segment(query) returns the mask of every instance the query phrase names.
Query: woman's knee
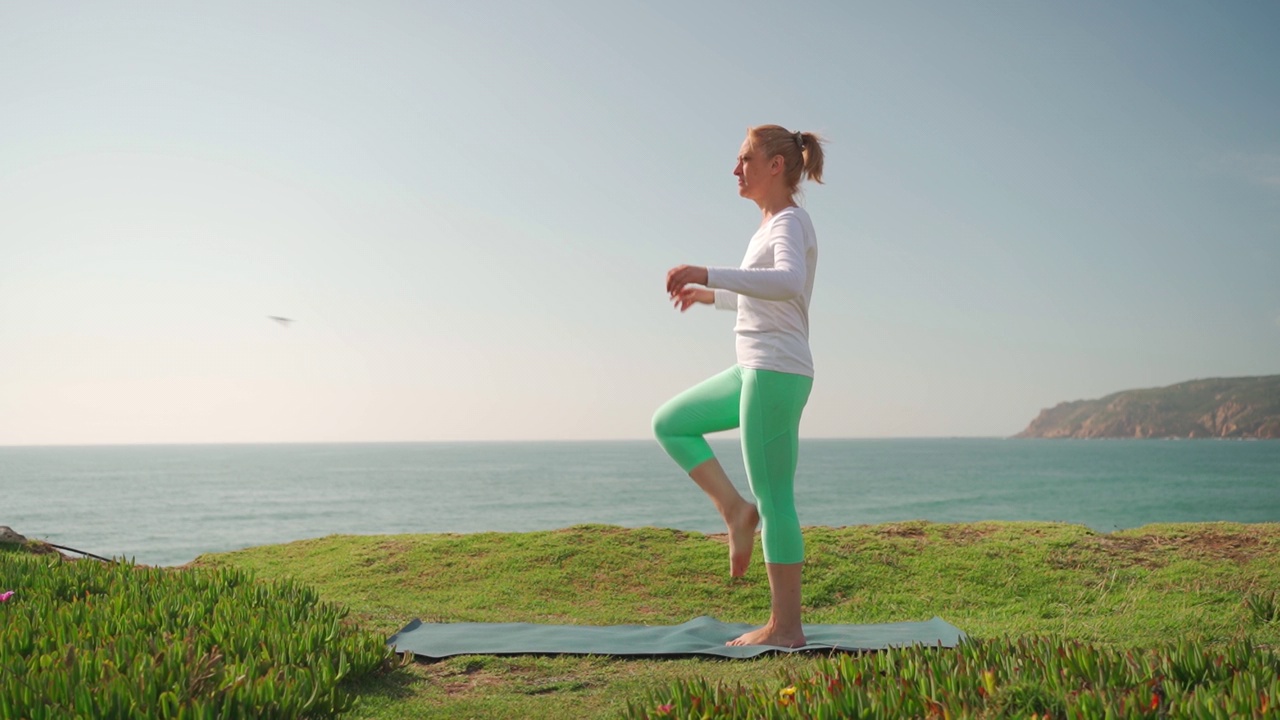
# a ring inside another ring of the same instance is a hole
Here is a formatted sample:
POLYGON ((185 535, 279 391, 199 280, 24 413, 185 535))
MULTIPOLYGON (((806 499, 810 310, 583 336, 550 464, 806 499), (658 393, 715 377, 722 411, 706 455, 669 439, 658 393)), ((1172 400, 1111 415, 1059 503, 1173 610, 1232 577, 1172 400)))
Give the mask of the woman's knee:
POLYGON ((799 518, 794 503, 776 502, 770 497, 771 493, 766 492, 754 493, 758 512, 763 522, 767 522, 771 525, 780 529, 791 528, 799 528, 799 518))
POLYGON ((674 414, 668 405, 664 405, 654 412, 651 422, 652 430, 655 436, 659 439, 679 434, 675 430, 674 414))
POLYGON ((763 550, 766 562, 772 564, 792 564, 804 562, 805 552, 803 537, 797 528, 797 531, 782 538, 777 537, 762 541, 763 550))

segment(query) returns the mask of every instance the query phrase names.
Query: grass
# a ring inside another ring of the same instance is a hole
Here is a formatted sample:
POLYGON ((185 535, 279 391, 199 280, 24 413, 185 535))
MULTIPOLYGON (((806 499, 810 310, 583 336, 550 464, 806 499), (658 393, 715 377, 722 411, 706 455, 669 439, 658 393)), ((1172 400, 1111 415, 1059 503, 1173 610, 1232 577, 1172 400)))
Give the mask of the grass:
MULTIPOLYGON (((1076 525, 1041 523, 910 524, 806 529, 805 620, 814 623, 868 623, 926 619, 938 614, 973 637, 993 640, 1045 636, 1123 650, 1189 642, 1216 648, 1247 640, 1264 649, 1280 645, 1275 592, 1280 586, 1280 524, 1160 524, 1104 535, 1076 525)), ((244 568, 265 579, 290 578, 317 589, 323 600, 343 604, 361 627, 388 637, 410 620, 603 624, 675 624, 705 614, 729 622, 761 623, 768 615, 768 589, 760 557, 743 580, 728 579, 724 538, 664 529, 579 526, 563 530, 515 534, 338 536, 200 557, 195 566, 244 568)), ((744 661, 701 660, 624 660, 595 657, 461 657, 433 663, 415 663, 361 683, 354 718, 612 718, 682 682, 699 679, 714 685, 773 684, 815 672, 823 657, 791 655, 744 661)))

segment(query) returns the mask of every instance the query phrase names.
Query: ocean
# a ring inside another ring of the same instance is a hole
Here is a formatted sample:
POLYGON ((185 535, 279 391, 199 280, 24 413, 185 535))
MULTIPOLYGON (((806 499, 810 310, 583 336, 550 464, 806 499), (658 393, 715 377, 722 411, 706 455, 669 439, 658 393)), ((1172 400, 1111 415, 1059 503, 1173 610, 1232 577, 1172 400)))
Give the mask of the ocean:
MULTIPOLYGON (((589 442, 93 446, 79 447, 0 447, 0 522, 25 535, 102 556, 126 558, 149 565, 180 565, 201 554, 338 534, 462 533, 556 529, 584 523, 663 527, 717 533, 724 530, 709 501, 652 440, 589 442)), ((858 439, 802 441, 795 498, 802 525, 840 526, 914 520, 961 522, 988 520, 1054 521, 1082 524, 1102 533, 1159 522, 1217 521, 1280 522, 1280 442, 1191 440, 858 439)), ((748 492, 737 440, 719 439, 712 445, 745 496, 748 492)))

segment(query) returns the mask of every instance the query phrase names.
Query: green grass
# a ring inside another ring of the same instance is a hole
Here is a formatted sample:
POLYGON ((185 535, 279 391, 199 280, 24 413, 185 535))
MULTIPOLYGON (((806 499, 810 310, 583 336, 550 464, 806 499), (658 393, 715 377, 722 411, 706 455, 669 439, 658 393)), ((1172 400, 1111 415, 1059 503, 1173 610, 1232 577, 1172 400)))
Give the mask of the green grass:
MULTIPOLYGON (((914 522, 865 527, 806 528, 805 622, 863 623, 923 620, 938 614, 979 640, 1047 636, 1121 650, 1190 642, 1213 648, 1249 640, 1265 650, 1280 644, 1274 592, 1280 587, 1280 524, 1162 524, 1105 535, 1074 525, 1039 523, 938 524, 914 522)), ((251 570, 260 578, 291 578, 317 589, 324 600, 344 605, 359 626, 387 637, 411 620, 601 624, 675 624, 703 614, 729 622, 762 623, 768 612, 768 589, 760 557, 743 580, 727 578, 727 549, 722 538, 662 529, 581 526, 559 531, 516 534, 339 536, 201 557, 196 566, 228 566, 251 570)), ((701 678, 714 685, 777 683, 816 672, 822 657, 792 655, 740 661, 690 659, 653 661, 587 657, 461 657, 434 663, 416 663, 361 683, 355 718, 613 718, 684 681, 701 678)))

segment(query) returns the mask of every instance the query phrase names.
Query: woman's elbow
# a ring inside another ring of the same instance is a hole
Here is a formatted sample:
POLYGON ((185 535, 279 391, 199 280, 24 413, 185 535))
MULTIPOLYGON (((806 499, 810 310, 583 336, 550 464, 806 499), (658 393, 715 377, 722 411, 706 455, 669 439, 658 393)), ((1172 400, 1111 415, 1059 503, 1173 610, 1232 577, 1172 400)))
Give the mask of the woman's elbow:
POLYGON ((775 301, 786 301, 794 299, 802 295, 804 288, 804 280, 803 276, 794 276, 786 279, 771 289, 770 296, 764 299, 775 301))

